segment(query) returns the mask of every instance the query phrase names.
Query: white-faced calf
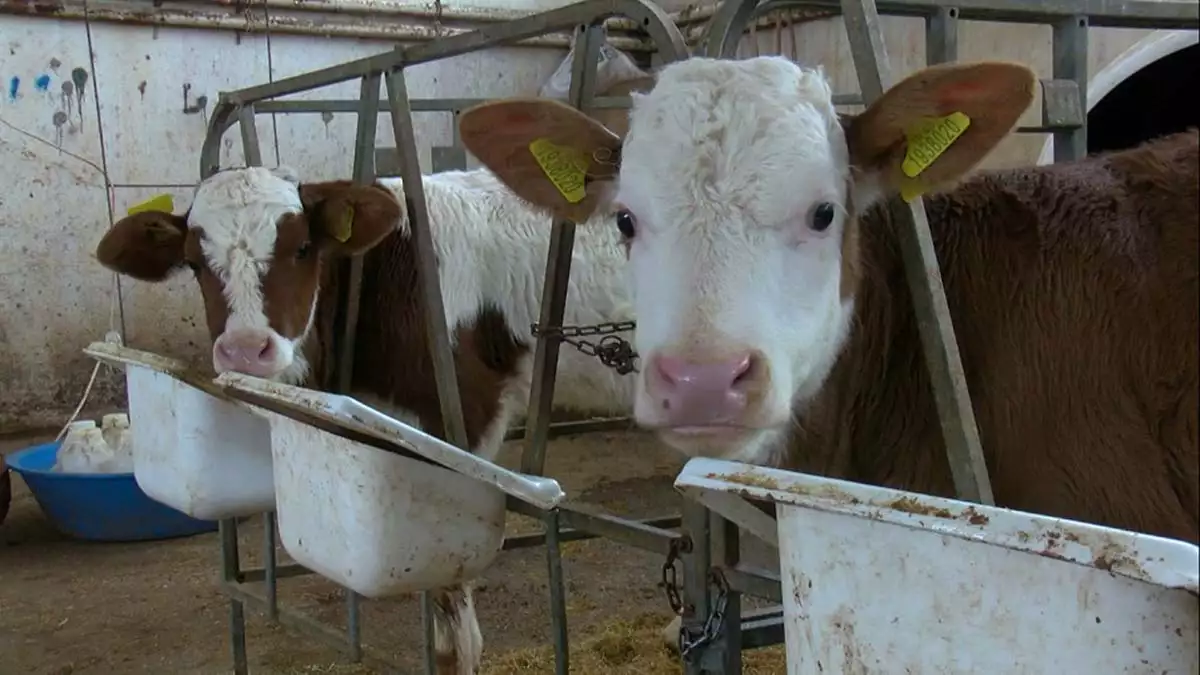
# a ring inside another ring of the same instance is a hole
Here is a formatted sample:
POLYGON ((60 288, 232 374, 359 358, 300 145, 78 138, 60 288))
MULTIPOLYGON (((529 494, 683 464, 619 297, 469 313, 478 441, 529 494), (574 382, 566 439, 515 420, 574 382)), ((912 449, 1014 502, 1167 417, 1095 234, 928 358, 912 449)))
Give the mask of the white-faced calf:
MULTIPOLYGON (((529 99, 486 104, 459 119, 465 145, 519 194, 564 216, 583 219, 600 209, 615 212, 603 227, 619 231, 628 249, 642 368, 636 392, 636 419, 683 453, 780 464, 815 473, 941 495, 954 492, 900 251, 899 227, 883 200, 907 188, 936 189, 960 178, 1008 134, 1031 102, 1035 76, 1022 65, 987 63, 934 66, 903 80, 857 117, 836 114, 827 78, 779 57, 734 61, 695 58, 665 66, 649 94, 635 95, 625 142, 566 106, 529 99), (527 149, 538 138, 557 145, 586 179, 587 195, 567 199, 527 149), (924 168, 905 137, 959 112, 970 125, 924 168), (599 160, 620 161, 619 172, 605 170, 599 160)), ((1193 131, 1125 152, 1061 165, 982 174, 926 204, 997 502, 1006 506, 1196 541, 1200 536, 1198 312, 1197 134, 1193 131)))

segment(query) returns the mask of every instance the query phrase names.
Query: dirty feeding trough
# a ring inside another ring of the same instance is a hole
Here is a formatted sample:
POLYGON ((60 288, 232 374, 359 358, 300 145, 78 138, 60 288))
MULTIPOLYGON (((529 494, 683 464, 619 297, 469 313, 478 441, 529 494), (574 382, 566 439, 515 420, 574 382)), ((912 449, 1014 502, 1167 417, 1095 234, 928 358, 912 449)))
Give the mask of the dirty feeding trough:
MULTIPOLYGON (((529 386, 513 404, 500 381, 490 401, 506 411, 482 421, 468 410, 476 364, 461 344, 489 340, 486 326, 462 332, 445 320, 460 311, 445 296, 432 239, 441 183, 420 173, 411 114, 440 107, 409 100, 404 70, 410 66, 566 29, 576 34, 568 103, 577 110, 601 108, 593 76, 608 16, 623 15, 647 31, 664 65, 690 57, 683 36, 657 5, 641 0, 592 0, 222 95, 213 112, 201 160, 201 178, 287 191, 308 228, 342 256, 332 260, 339 283, 330 296, 306 299, 324 333, 310 381, 303 387, 272 381, 296 375, 280 354, 300 352, 303 335, 267 338, 231 318, 217 339, 215 357, 252 364, 255 375, 227 371, 212 381, 167 357, 102 342, 85 350, 95 359, 124 368, 129 392, 135 477, 147 495, 194 518, 221 520, 222 587, 230 598, 234 672, 248 673, 244 608, 249 603, 271 618, 340 646, 354 661, 363 659, 357 599, 422 592, 426 672, 459 675, 477 672, 482 646, 470 586, 506 548, 544 545, 556 673, 567 673, 570 661, 560 543, 567 538, 605 537, 659 554, 668 603, 682 618, 677 640, 686 673, 739 673, 742 649, 784 642, 789 673, 849 672, 897 661, 916 672, 1037 672, 1098 672, 1117 667, 1196 671, 1198 548, 1183 542, 996 508, 921 199, 898 217, 920 325, 920 338, 958 501, 698 457, 690 461, 674 483, 685 498, 682 515, 630 521, 574 501, 543 471, 557 376, 572 372, 567 357, 601 368, 614 390, 628 394, 653 357, 633 348, 634 318, 609 307, 604 321, 573 326, 567 284, 577 251, 608 235, 613 251, 620 243, 611 226, 594 236, 587 220, 598 201, 587 186, 612 178, 621 147, 551 169, 529 143, 525 147, 567 202, 547 237, 540 302, 524 326, 505 326, 536 344, 528 354, 513 345, 484 356, 488 368, 516 359, 530 368, 529 386), (362 377, 363 351, 371 349, 376 307, 365 305, 375 269, 369 255, 403 213, 414 278, 429 387, 414 420, 402 419, 374 401, 398 396, 362 377), (336 108, 358 114, 352 182, 313 184, 262 167, 255 115, 317 113, 336 108), (280 606, 276 582, 310 569, 347 589, 347 627, 344 634, 280 606), (238 550, 237 518, 268 514, 262 569, 242 569, 238 550), (509 416, 528 405, 520 471, 509 470, 492 461, 509 416), (377 183, 376 123, 381 110, 390 116, 401 181, 377 183), (739 564, 741 531, 779 549, 779 577, 739 564), (275 101, 279 97, 356 79, 362 86, 358 101, 275 101), (248 168, 219 167, 218 152, 224 132, 238 124, 248 168), (545 534, 505 541, 504 523, 508 510, 539 519, 545 534), (1041 594, 1056 613, 1022 614, 1029 593, 1041 594), (743 592, 779 603, 766 611, 742 612, 743 592), (280 541, 299 566, 276 566, 276 524, 280 541), (1011 631, 992 631, 1001 615, 1010 617, 1011 631), (1157 628, 1135 641, 1128 636, 1148 624, 1157 628), (774 502, 778 519, 759 507, 774 502)), ((1035 10, 990 0, 971 9, 980 17, 1055 24, 1056 79, 1048 89, 1073 91, 1076 114, 1086 81, 1074 60, 1086 59, 1086 18, 1118 25, 1196 25, 1196 18, 1137 2, 1117 12, 1104 3, 1035 10)), ((847 102, 873 103, 890 85, 874 0, 823 3, 845 15, 862 94, 847 102)), ((184 219, 166 208, 131 216, 114 227, 111 243, 130 232, 176 233, 181 257, 167 265, 209 273, 184 219)), ((822 3, 727 1, 715 14, 700 52, 725 57, 758 11, 822 3)), ((955 60, 956 21, 973 15, 926 0, 888 0, 890 12, 927 16, 932 61, 955 60)), ((1084 123, 1044 104, 1060 159, 1078 158, 1084 123)), ((100 260, 137 278, 156 280, 167 272, 137 266, 115 244, 101 246, 100 260)), ((483 104, 462 116, 466 145, 479 144, 483 104)), ((965 127, 929 145, 926 170, 965 127)), ((458 112, 482 101, 456 100, 444 109, 458 112)), ((587 135, 561 134, 559 150, 587 135)), ((994 133, 982 115, 971 133, 994 133)))

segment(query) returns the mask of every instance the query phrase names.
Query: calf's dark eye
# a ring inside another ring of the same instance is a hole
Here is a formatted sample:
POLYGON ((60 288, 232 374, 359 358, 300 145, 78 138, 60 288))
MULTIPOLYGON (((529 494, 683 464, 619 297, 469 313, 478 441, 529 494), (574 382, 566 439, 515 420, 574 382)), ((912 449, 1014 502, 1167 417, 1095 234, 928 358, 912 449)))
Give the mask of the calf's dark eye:
POLYGON ((630 211, 626 210, 621 210, 616 213, 616 223, 619 230, 625 239, 632 239, 636 233, 636 219, 630 211))
POLYGON ((836 213, 834 204, 826 202, 817 205, 812 212, 811 221, 811 228, 815 231, 820 232, 826 230, 833 222, 836 213))
POLYGON ((301 244, 296 253, 296 260, 303 260, 307 258, 310 254, 311 250, 311 242, 306 242, 301 244))

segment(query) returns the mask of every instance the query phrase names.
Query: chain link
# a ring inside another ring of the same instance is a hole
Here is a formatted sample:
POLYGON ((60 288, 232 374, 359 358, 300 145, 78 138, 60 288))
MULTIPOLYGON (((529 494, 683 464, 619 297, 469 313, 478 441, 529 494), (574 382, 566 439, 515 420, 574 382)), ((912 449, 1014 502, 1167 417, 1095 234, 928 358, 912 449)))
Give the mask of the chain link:
POLYGON ((680 627, 679 640, 680 655, 684 661, 690 662, 692 653, 697 649, 712 642, 720 635, 727 606, 729 586, 722 572, 717 568, 711 568, 709 575, 709 581, 717 590, 717 596, 712 605, 712 610, 708 615, 699 634, 695 634, 682 623, 680 627))
POLYGON ((635 363, 638 357, 630 342, 614 334, 633 330, 637 325, 633 320, 622 322, 609 322, 586 326, 565 326, 554 328, 541 329, 537 323, 531 325, 534 337, 554 335, 576 348, 579 352, 598 359, 606 366, 612 368, 622 375, 637 372, 638 368, 635 363), (578 338, 596 335, 605 335, 598 343, 578 338))
POLYGON ((683 547, 684 539, 673 539, 670 543, 667 557, 662 567, 662 584, 671 610, 677 615, 682 612, 683 606, 679 591, 676 568, 675 564, 683 547))

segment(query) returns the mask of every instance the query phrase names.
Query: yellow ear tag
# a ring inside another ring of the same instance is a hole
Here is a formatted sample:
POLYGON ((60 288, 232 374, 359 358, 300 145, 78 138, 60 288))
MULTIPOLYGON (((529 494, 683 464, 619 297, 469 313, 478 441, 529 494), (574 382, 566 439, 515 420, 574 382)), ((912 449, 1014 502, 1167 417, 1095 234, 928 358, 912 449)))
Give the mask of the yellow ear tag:
POLYGON ((932 164, 966 131, 970 124, 970 120, 964 113, 956 112, 947 116, 928 121, 905 134, 907 138, 906 154, 901 166, 902 173, 908 178, 915 178, 932 164))
POLYGON ((328 232, 334 239, 340 243, 344 243, 348 241, 352 234, 352 225, 355 213, 353 206, 347 204, 341 213, 341 217, 333 221, 328 224, 328 232))
POLYGON ((149 211, 159 211, 169 213, 173 213, 173 197, 169 194, 161 194, 147 200, 129 207, 126 214, 130 216, 149 211))
POLYGON ((574 204, 581 202, 586 197, 585 176, 591 161, 587 154, 575 148, 555 145, 547 138, 539 138, 529 143, 529 150, 545 174, 569 203, 574 204))

